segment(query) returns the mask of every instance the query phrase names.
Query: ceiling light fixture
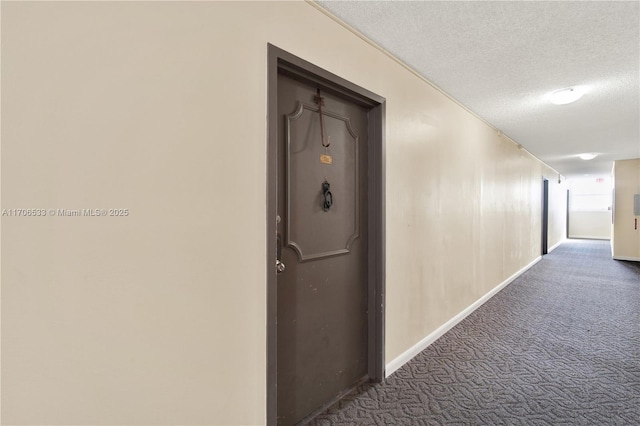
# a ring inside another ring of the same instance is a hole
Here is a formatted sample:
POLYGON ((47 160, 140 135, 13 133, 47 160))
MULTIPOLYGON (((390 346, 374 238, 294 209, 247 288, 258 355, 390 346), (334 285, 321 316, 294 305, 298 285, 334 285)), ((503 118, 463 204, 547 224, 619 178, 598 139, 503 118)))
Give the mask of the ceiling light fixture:
POLYGON ((598 154, 590 153, 584 153, 577 155, 583 160, 590 160, 596 157, 597 155, 598 154))
POLYGON ((579 87, 568 87, 570 88, 561 89, 553 92, 549 95, 549 99, 551 103, 558 105, 563 105, 571 103, 576 101, 582 97, 584 93, 583 89, 579 87))

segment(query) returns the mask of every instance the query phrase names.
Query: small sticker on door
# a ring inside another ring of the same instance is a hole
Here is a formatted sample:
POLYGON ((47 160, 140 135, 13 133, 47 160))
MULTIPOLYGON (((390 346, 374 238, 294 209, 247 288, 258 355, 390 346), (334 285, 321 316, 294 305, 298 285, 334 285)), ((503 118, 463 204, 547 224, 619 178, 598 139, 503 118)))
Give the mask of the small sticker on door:
POLYGON ((320 157, 320 161, 322 164, 326 164, 331 165, 332 163, 332 157, 329 155, 321 155, 320 157))

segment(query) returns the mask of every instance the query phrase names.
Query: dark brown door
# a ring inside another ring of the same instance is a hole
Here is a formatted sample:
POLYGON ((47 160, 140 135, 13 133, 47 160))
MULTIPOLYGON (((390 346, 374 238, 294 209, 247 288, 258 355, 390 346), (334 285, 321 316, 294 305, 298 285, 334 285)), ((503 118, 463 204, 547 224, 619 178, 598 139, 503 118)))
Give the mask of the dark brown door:
POLYGON ((277 279, 277 403, 278 423, 284 425, 295 424, 333 400, 341 393, 368 377, 367 245, 367 109, 341 97, 281 74, 278 78, 277 223, 278 258, 284 266, 277 279))
POLYGON ((549 198, 548 194, 549 190, 549 183, 548 179, 543 179, 542 196, 542 233, 541 237, 542 249, 542 255, 548 254, 548 208, 549 198))

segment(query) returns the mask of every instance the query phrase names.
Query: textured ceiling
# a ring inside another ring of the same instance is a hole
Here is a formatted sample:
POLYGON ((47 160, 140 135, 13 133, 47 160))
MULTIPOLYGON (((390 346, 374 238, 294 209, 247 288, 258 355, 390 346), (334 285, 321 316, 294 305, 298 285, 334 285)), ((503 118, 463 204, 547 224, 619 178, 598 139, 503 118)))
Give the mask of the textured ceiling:
POLYGON ((316 1, 319 5, 401 60, 458 101, 567 177, 610 174, 613 160, 640 158, 640 2, 596 1, 374 1, 364 2, 316 1), (587 92, 577 103, 559 106, 549 103, 545 97, 549 92, 569 86, 584 86, 587 92), (599 153, 595 160, 580 160, 576 155, 585 152, 599 153))

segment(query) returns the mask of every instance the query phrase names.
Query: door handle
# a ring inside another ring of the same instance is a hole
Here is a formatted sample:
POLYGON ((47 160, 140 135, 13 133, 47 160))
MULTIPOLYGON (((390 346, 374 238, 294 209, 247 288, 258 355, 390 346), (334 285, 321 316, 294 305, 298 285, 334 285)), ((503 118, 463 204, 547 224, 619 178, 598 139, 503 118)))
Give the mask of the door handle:
POLYGON ((282 245, 280 233, 277 234, 276 243, 277 243, 276 250, 276 271, 278 274, 284 272, 284 271, 286 267, 284 263, 280 260, 281 258, 282 245))

